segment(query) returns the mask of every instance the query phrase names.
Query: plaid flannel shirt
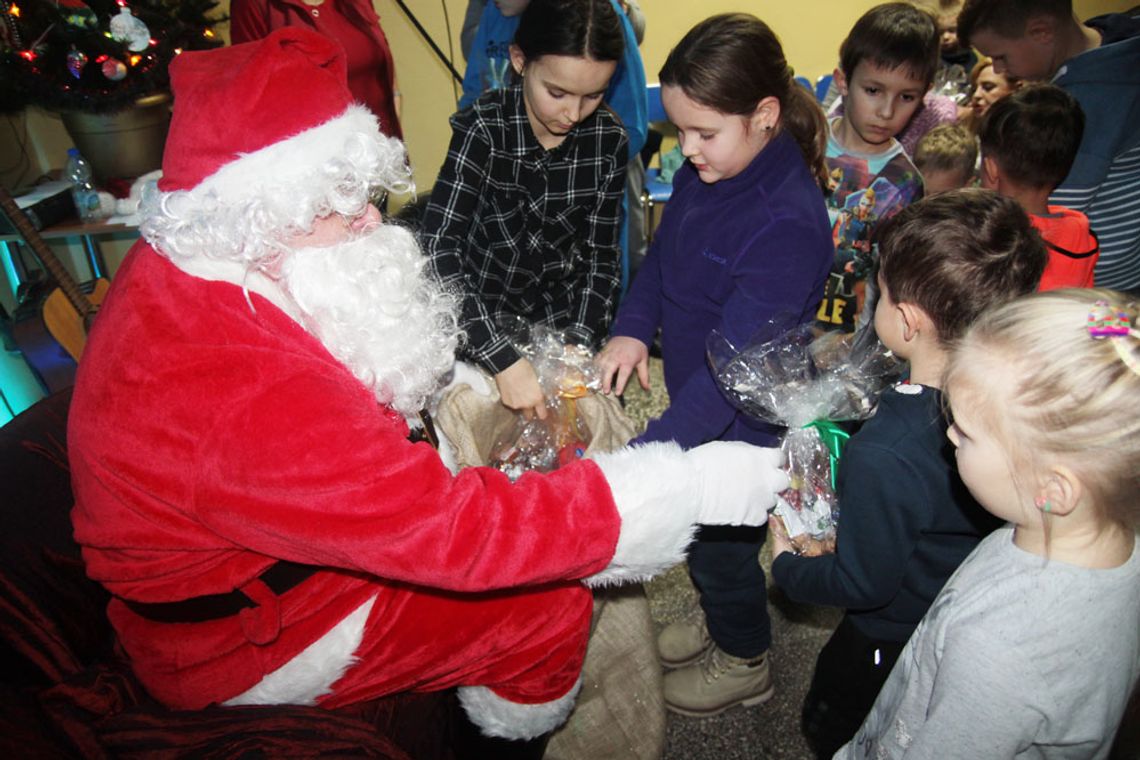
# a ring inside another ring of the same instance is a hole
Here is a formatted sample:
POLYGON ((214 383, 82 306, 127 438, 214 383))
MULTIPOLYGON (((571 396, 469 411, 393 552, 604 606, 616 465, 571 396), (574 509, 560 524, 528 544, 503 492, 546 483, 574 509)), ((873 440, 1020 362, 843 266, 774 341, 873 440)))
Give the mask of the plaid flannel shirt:
POLYGON ((424 216, 420 240, 440 281, 462 294, 461 325, 468 336, 460 353, 494 374, 507 368, 520 358, 498 320, 511 314, 564 331, 568 340, 594 346, 605 336, 611 322, 620 283, 619 233, 627 156, 627 135, 612 112, 603 107, 575 128, 557 148, 547 151, 537 142, 526 115, 521 85, 486 93, 469 108, 451 117, 453 137, 424 216))

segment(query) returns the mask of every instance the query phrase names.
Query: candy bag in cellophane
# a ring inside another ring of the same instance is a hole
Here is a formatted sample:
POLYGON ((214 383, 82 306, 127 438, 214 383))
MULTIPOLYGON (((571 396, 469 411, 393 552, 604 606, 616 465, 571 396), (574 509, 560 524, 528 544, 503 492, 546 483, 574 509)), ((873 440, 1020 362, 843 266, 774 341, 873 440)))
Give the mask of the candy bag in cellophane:
POLYGON ((899 380, 906 366, 881 344, 870 325, 852 334, 816 332, 809 323, 787 329, 779 320, 767 325, 739 349, 715 330, 708 339, 708 357, 720 390, 738 408, 754 419, 788 428, 781 443, 791 486, 779 496, 772 512, 780 518, 796 551, 811 555, 833 551, 839 510, 834 484, 836 466, 848 433, 839 423, 865 419, 871 415, 881 392, 899 380))
POLYGON ((548 413, 545 419, 526 419, 518 413, 516 425, 492 446, 489 465, 501 470, 514 480, 527 471, 549 472, 583 455, 590 441, 590 432, 580 420, 577 411, 577 400, 600 388, 600 381, 593 364, 593 353, 586 347, 567 343, 562 333, 541 325, 530 325, 518 318, 511 318, 500 325, 509 336, 515 349, 532 364, 544 393, 548 413))

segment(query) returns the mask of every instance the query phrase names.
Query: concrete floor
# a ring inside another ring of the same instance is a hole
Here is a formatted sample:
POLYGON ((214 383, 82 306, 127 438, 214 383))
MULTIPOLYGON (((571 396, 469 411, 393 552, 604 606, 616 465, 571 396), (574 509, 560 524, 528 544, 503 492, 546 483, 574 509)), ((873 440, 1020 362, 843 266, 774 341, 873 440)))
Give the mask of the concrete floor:
MULTIPOLYGON (((772 665, 776 688, 774 697, 764 704, 749 708, 733 708, 717 716, 700 719, 671 714, 667 716, 664 760, 701 760, 705 758, 720 760, 796 760, 813 758, 799 729, 799 715, 818 653, 839 620, 838 610, 796 605, 773 588, 768 596, 773 628, 772 665)), ((680 566, 646 585, 652 615, 657 629, 681 617, 696 598, 684 566, 680 566)))

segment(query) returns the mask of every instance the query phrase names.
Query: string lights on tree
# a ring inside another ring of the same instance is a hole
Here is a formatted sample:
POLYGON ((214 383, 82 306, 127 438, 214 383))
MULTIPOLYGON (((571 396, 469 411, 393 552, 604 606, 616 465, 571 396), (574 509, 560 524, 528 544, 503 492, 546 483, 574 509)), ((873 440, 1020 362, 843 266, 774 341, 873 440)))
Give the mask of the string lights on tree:
POLYGON ((168 68, 170 61, 184 50, 212 49, 223 44, 211 27, 225 18, 212 14, 219 4, 214 0, 0 0, 0 111, 13 112, 32 104, 59 110, 105 113, 125 109, 142 97, 168 89, 168 68))

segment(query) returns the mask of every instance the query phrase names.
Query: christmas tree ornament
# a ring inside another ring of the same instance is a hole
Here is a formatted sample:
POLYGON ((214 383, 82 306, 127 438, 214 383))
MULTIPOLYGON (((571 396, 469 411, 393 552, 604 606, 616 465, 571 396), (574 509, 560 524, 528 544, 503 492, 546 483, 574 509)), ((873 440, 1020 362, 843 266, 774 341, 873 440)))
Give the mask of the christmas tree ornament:
POLYGON ((91 29, 97 27, 97 18, 93 11, 85 7, 76 10, 65 17, 66 24, 81 30, 91 29))
POLYGON ((98 24, 97 16, 91 8, 82 0, 56 0, 66 24, 78 30, 87 30, 95 28, 98 24))
POLYGON ((0 114, 14 113, 31 104, 70 113, 98 115, 118 113, 133 107, 143 98, 169 90, 169 64, 180 50, 204 50, 222 46, 222 39, 206 32, 217 20, 220 0, 0 0, 0 114))
POLYGON ((112 57, 108 57, 102 63, 102 73, 109 81, 119 81, 125 78, 128 72, 126 65, 121 61, 112 57))
POLYGON ((119 13, 110 19, 109 30, 113 39, 119 42, 126 42, 129 50, 133 52, 141 52, 149 47, 151 36, 146 24, 134 16, 129 8, 121 7, 119 13))
POLYGON ((79 50, 73 45, 71 49, 66 55, 67 67, 72 76, 78 80, 81 76, 82 72, 88 61, 88 57, 84 52, 79 50))

